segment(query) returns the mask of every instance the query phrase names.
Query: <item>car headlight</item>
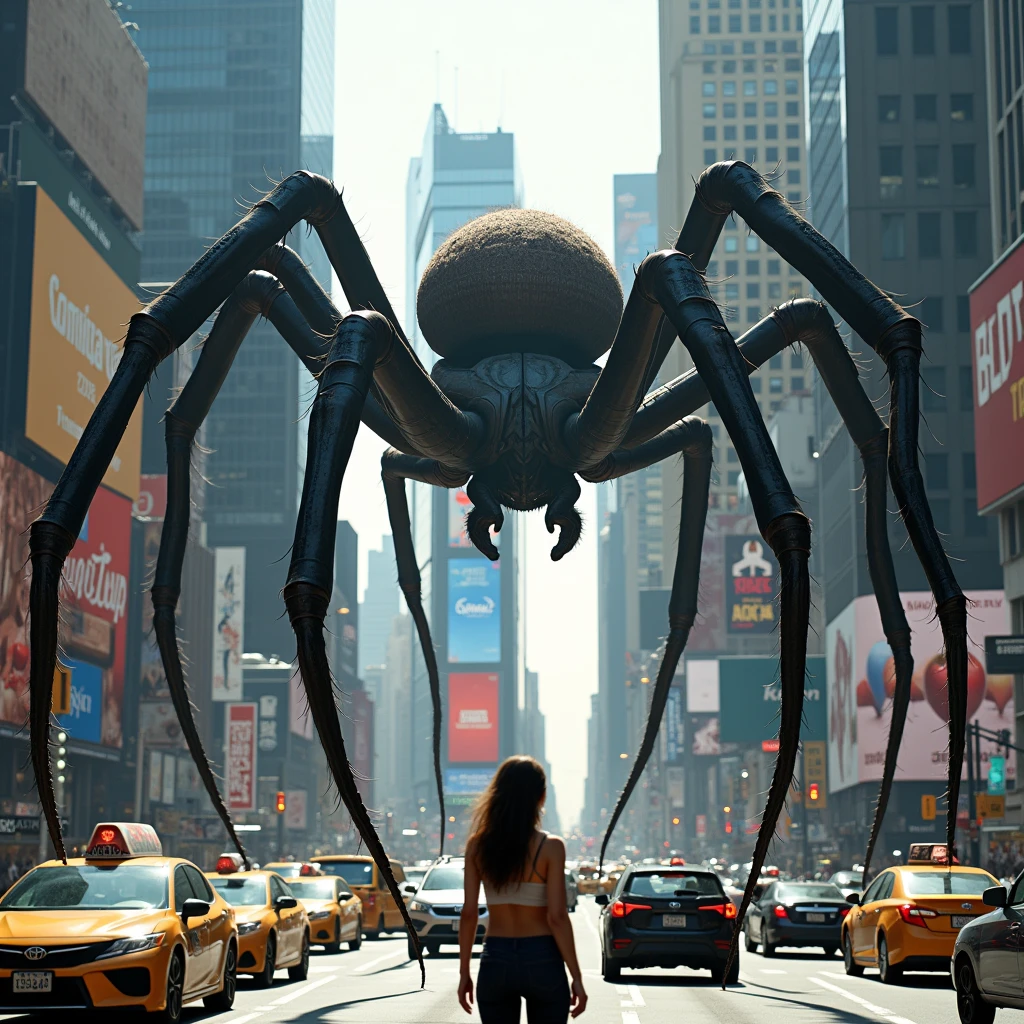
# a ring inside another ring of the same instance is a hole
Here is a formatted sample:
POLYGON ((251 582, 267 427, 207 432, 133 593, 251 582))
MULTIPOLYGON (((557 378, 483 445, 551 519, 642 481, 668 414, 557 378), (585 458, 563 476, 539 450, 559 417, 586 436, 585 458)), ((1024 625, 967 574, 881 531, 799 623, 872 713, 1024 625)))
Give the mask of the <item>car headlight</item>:
POLYGON ((260 922, 244 922, 238 925, 238 932, 239 936, 250 934, 256 931, 260 928, 260 922))
POLYGON ((146 951, 160 946, 164 942, 165 933, 161 932, 138 937, 117 939, 107 950, 96 957, 97 960, 115 957, 131 953, 146 951))
POLYGON ((331 916, 331 911, 327 910, 313 912, 308 914, 308 919, 311 921, 316 921, 326 919, 331 916))
POLYGON ((430 912, 432 908, 430 904, 416 900, 412 900, 409 904, 409 909, 414 911, 425 912, 430 912))

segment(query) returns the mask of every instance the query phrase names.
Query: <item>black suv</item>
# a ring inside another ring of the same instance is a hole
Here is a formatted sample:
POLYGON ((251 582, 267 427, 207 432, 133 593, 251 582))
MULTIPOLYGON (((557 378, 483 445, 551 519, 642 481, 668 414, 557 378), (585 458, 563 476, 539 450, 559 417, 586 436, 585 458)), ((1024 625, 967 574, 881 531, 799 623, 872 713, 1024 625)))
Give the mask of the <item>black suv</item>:
POLYGON ((653 967, 673 968, 679 966, 710 970, 714 982, 738 983, 739 954, 726 977, 725 970, 737 910, 725 893, 717 874, 710 870, 651 866, 630 868, 624 872, 612 893, 597 895, 595 902, 603 907, 600 922, 603 978, 607 981, 619 981, 622 967, 638 968, 653 967))

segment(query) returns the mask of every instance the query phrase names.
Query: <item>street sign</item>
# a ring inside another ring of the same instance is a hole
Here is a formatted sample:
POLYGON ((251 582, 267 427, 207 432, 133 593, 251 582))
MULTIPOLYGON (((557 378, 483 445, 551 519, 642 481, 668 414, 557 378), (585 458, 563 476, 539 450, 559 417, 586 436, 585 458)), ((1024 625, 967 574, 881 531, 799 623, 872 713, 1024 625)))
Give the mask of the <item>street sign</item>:
POLYGON ((936 796, 929 794, 924 794, 921 798, 921 818, 925 821, 934 821, 936 817, 936 796))
POLYGON ((990 636, 985 637, 986 671, 990 674, 1011 674, 1024 672, 1024 635, 1000 636, 990 636))
POLYGON ((1005 796, 980 793, 976 795, 976 816, 978 820, 995 819, 1002 819, 1005 815, 1005 796))
POLYGON ((702 837, 706 836, 707 830, 707 819, 705 814, 696 814, 696 825, 695 832, 698 837, 702 837))
POLYGON ((987 789, 989 795, 1005 795, 1005 756, 1001 755, 992 755, 989 760, 988 782, 987 789))
POLYGON ((71 685, 72 671, 70 667, 63 666, 58 662, 55 666, 52 691, 52 713, 58 716, 71 714, 71 685))

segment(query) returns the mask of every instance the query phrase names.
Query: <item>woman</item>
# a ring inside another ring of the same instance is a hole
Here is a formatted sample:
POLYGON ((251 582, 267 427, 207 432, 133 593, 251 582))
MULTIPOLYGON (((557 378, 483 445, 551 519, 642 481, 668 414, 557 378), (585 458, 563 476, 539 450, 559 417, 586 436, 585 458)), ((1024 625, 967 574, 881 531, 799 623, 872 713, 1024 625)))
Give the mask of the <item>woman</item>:
POLYGON ((573 1018, 584 1012, 587 1002, 566 905, 564 840, 537 829, 546 796, 546 778, 542 766, 532 757, 514 755, 501 764, 476 809, 471 836, 466 846, 465 893, 459 928, 460 965, 459 1000, 466 1013, 472 1013, 473 983, 470 973, 471 952, 477 929, 480 884, 484 886, 489 922, 477 980, 477 1000, 483 1024, 518 1024, 521 998, 526 1000, 528 1024, 565 1024, 571 1008, 573 1018), (565 968, 571 976, 571 992, 566 980, 565 968))

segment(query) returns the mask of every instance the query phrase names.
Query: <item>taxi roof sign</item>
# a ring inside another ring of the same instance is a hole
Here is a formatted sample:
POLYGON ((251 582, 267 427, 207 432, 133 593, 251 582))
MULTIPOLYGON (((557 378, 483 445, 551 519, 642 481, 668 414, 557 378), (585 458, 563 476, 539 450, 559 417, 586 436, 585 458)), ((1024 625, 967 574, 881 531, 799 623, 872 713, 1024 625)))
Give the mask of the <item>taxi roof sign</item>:
POLYGON ((144 856, 162 856, 162 847, 159 837, 152 826, 144 823, 128 822, 110 822, 97 824, 86 848, 85 859, 125 859, 144 856))
MULTIPOLYGON (((946 844, 930 843, 915 843, 910 845, 907 861, 908 864, 949 864, 948 848, 946 844)), ((958 864, 958 859, 954 856, 953 863, 958 864)))

